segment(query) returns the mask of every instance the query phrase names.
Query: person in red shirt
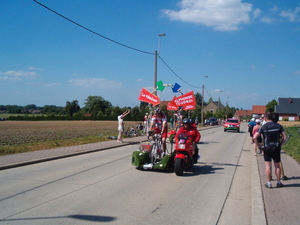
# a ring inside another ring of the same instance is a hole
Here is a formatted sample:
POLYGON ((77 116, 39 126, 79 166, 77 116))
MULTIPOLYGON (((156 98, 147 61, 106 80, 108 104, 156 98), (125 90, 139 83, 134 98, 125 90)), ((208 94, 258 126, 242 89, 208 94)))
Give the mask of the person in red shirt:
POLYGON ((178 139, 180 134, 184 134, 190 137, 195 146, 195 153, 193 157, 194 158, 194 162, 197 162, 199 150, 197 146, 197 144, 200 140, 201 139, 201 135, 200 133, 195 126, 192 126, 191 121, 189 118, 186 118, 182 120, 183 126, 178 130, 176 134, 176 138, 178 139))
POLYGON ((164 152, 166 152, 166 141, 168 130, 167 118, 162 112, 160 108, 156 108, 155 113, 151 118, 150 131, 154 131, 153 130, 157 133, 161 133, 163 149, 164 152))

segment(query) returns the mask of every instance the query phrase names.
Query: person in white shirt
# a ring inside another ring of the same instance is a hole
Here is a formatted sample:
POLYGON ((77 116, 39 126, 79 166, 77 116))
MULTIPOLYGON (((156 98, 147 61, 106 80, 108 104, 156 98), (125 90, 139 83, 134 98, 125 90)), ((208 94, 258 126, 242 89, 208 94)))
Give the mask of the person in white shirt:
POLYGON ((118 117, 118 133, 119 131, 117 142, 123 143, 123 137, 124 127, 124 123, 123 118, 131 112, 128 110, 124 111, 126 112, 121 113, 118 117))

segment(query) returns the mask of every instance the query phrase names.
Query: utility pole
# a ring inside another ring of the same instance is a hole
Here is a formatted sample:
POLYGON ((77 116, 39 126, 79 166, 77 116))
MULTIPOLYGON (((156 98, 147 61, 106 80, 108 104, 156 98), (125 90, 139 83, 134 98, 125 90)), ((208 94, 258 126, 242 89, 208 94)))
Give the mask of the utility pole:
POLYGON ((202 86, 202 108, 201 112, 202 110, 201 120, 202 126, 204 123, 204 117, 203 119, 204 115, 204 83, 202 86))
POLYGON ((157 60, 158 54, 157 50, 155 50, 154 55, 154 90, 153 94, 156 95, 157 95, 156 85, 157 81, 157 60))

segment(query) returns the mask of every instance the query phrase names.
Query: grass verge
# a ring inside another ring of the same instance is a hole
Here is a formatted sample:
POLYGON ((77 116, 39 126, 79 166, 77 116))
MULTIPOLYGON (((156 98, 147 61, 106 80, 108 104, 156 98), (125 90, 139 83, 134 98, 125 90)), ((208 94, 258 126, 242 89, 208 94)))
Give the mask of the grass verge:
POLYGON ((284 128, 288 135, 290 134, 291 136, 287 143, 282 146, 282 148, 286 153, 292 157, 300 164, 300 136, 298 132, 299 128, 300 127, 286 127, 284 128))

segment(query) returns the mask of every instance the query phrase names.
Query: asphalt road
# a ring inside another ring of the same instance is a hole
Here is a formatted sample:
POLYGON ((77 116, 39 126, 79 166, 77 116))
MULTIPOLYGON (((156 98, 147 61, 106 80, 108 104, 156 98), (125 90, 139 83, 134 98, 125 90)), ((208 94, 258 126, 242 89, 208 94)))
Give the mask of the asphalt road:
MULTIPOLYGON (((226 224, 226 215, 231 216, 237 205, 228 198, 232 189, 235 177, 239 169, 239 164, 243 154, 243 146, 247 135, 246 124, 241 133, 229 132, 224 132, 222 127, 203 130, 201 142, 199 145, 201 158, 192 170, 185 172, 183 177, 177 177, 173 171, 166 172, 146 171, 139 170, 131 165, 131 154, 139 147, 136 145, 127 146, 36 164, 0 171, 1 186, 0 191, 0 224, 90 224, 98 222, 108 222, 112 224, 226 224)), ((242 222, 250 225, 251 195, 248 202, 243 200, 242 222)), ((246 186, 244 191, 248 191, 246 186)))

